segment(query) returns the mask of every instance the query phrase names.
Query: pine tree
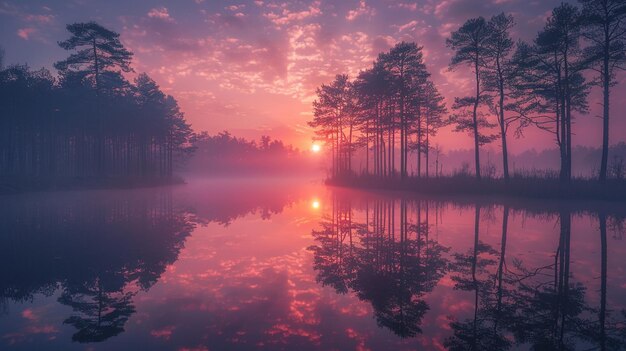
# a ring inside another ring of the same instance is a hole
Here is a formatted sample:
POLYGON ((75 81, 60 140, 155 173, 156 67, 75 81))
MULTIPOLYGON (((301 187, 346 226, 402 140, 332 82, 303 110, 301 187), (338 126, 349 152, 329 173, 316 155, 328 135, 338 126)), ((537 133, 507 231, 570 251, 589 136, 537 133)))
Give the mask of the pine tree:
POLYGON ((461 65, 470 66, 474 73, 475 87, 475 96, 455 99, 454 109, 461 112, 455 115, 454 119, 457 124, 456 131, 469 131, 472 135, 474 140, 475 162, 475 172, 477 180, 481 179, 479 149, 481 145, 493 141, 494 136, 481 133, 480 129, 494 127, 480 113, 479 108, 487 102, 486 98, 481 85, 487 58, 490 29, 486 20, 482 16, 467 21, 447 39, 447 44, 455 53, 450 64, 451 69, 461 65), (472 113, 467 113, 470 108, 472 113))
POLYGON ((603 109, 602 118, 603 122, 602 137, 602 152, 599 179, 602 183, 606 180, 607 176, 609 142, 610 88, 616 84, 615 75, 615 69, 626 69, 626 0, 580 0, 583 6, 582 10, 583 34, 590 44, 585 50, 586 60, 592 64, 591 68, 598 73, 603 95, 603 109))

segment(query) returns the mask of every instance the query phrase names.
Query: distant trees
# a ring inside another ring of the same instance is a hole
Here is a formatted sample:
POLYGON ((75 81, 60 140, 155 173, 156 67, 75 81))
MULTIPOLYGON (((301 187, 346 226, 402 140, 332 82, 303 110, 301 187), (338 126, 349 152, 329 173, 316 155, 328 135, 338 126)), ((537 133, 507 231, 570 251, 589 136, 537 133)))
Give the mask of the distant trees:
POLYGON ((131 71, 130 62, 132 54, 122 46, 116 33, 91 22, 68 25, 71 38, 58 44, 63 48, 77 51, 54 65, 60 71, 58 79, 45 69, 33 71, 27 66, 10 66, 0 71, 0 176, 10 183, 26 181, 54 181, 81 178, 171 178, 175 154, 190 152, 191 128, 185 121, 175 99, 164 94, 153 80, 141 73, 133 82, 129 82, 122 73, 131 71))
POLYGON ((417 176, 422 174, 421 161, 424 154, 428 155, 429 146, 429 136, 435 135, 438 129, 445 124, 445 103, 433 83, 429 81, 429 74, 423 61, 422 48, 413 43, 401 42, 386 53, 381 53, 370 69, 361 72, 354 81, 350 82, 347 75, 338 75, 331 85, 322 85, 317 91, 318 98, 314 103, 314 119, 308 124, 316 130, 317 138, 331 144, 333 165, 332 176, 354 173, 351 160, 358 148, 364 146, 366 154, 366 164, 364 172, 383 177, 392 177, 397 175, 396 160, 400 163, 399 174, 401 178, 408 176, 408 155, 413 151, 417 151, 417 176), (398 145, 399 155, 395 152, 398 145))
POLYGON ((231 135, 228 131, 224 131, 211 136, 206 132, 202 132, 193 136, 192 143, 194 154, 186 163, 185 168, 186 170, 212 174, 255 174, 282 173, 311 172, 316 171, 314 160, 308 155, 291 145, 287 145, 282 141, 266 136, 262 136, 259 142, 231 135))

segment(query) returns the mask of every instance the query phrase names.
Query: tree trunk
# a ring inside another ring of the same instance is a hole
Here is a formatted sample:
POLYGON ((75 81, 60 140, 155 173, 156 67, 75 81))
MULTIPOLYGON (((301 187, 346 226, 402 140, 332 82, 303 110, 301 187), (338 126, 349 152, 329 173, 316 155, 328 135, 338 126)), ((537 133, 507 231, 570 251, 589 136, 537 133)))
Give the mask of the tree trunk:
POLYGON ((499 122, 500 126, 502 147, 503 167, 503 176, 506 183, 508 183, 509 179, 508 154, 506 128, 506 122, 504 112, 504 79, 499 59, 497 61, 497 66, 499 82, 499 122))
POLYGON ((473 131, 474 137, 475 159, 475 169, 476 179, 479 180, 481 179, 480 165, 479 144, 479 138, 477 116, 477 111, 479 103, 480 93, 480 86, 479 69, 478 58, 477 56, 475 63, 476 92, 476 95, 473 108, 473 131))
POLYGON ((602 152, 599 179, 601 183, 605 182, 607 178, 609 139, 609 105, 610 83, 609 60, 609 47, 610 43, 608 39, 608 27, 605 30, 605 42, 603 66, 603 70, 602 74, 603 78, 603 120, 602 143, 602 152))

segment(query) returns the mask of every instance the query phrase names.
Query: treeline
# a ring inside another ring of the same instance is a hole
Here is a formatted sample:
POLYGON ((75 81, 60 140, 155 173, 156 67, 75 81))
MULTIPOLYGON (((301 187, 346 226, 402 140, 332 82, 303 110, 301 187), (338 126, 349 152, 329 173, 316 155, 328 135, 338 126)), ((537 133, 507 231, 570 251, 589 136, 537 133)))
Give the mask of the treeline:
MULTIPOLYGON (((421 174, 421 164, 422 154, 428 160, 430 147, 429 140, 446 121, 445 116, 447 110, 442 97, 430 79, 423 58, 422 48, 413 43, 402 42, 386 53, 381 53, 370 69, 361 72, 355 81, 350 81, 347 75, 338 75, 334 81, 317 89, 318 98, 314 103, 314 119, 309 124, 316 129, 317 138, 329 144, 332 156, 332 175, 337 176, 352 171, 352 160, 356 150, 362 147, 366 149, 366 172, 385 177, 397 174, 396 159, 400 159, 400 175, 404 178, 407 174, 407 164, 409 152, 413 150, 417 151, 418 174, 421 174), (394 153, 399 144, 399 156, 394 153)), ((424 171, 428 174, 428 161, 424 171)))
POLYGON ((189 152, 192 132, 174 98, 163 93, 155 82, 145 74, 139 74, 131 83, 123 73, 133 72, 131 65, 132 53, 125 49, 119 39, 120 35, 93 22, 67 25, 71 37, 59 43, 60 47, 71 52, 67 59, 54 63, 59 75, 54 75, 46 69, 34 70, 25 65, 12 65, 0 70, 0 177, 8 184, 30 181, 56 182, 64 180, 113 178, 120 179, 171 179, 175 160, 179 154, 189 152))
POLYGON ((511 134, 521 138, 525 128, 535 127, 552 134, 559 152, 559 179, 568 183, 572 178, 572 145, 575 114, 582 115, 588 112, 588 93, 595 87, 601 89, 603 100, 602 150, 598 178, 603 182, 607 179, 609 164, 610 89, 618 83, 616 75, 626 64, 626 3, 621 0, 580 0, 581 8, 564 2, 553 10, 544 27, 531 43, 515 42, 510 34, 515 24, 512 16, 502 13, 487 19, 481 17, 469 19, 449 36, 446 43, 454 52, 448 68, 468 70, 474 80, 472 96, 456 97, 449 113, 442 97, 432 82, 423 60, 422 48, 416 44, 403 42, 377 57, 371 68, 363 71, 352 81, 345 75, 338 75, 333 82, 318 89, 314 109, 314 118, 309 124, 316 129, 317 138, 329 144, 332 155, 332 173, 334 177, 353 173, 352 160, 356 150, 364 148, 366 161, 365 173, 381 177, 408 177, 408 155, 415 154, 417 177, 430 177, 429 154, 434 149, 432 139, 442 126, 453 125, 455 131, 468 133, 473 139, 475 177, 481 179, 480 147, 500 140, 504 181, 510 180, 507 141, 511 134))
POLYGON ((281 140, 273 139, 269 136, 263 136, 257 141, 234 136, 227 131, 223 131, 212 136, 205 132, 198 133, 192 138, 193 156, 186 162, 185 169, 190 172, 215 175, 224 174, 243 174, 247 173, 254 174, 291 174, 301 172, 312 172, 317 168, 315 158, 293 146, 284 144, 281 140))

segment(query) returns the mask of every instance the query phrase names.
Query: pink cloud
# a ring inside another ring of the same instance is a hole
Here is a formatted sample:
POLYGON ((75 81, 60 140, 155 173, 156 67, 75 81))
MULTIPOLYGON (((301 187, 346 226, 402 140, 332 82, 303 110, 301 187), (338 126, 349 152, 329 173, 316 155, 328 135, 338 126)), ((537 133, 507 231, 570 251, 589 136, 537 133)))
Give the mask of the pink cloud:
POLYGON ((414 20, 411 21, 405 24, 397 26, 394 26, 398 28, 398 32, 401 32, 410 29, 415 29, 415 28, 418 23, 418 21, 414 20))
POLYGON ((370 18, 376 14, 376 12, 374 8, 370 7, 366 4, 365 0, 360 0, 358 8, 349 11, 345 18, 349 21, 353 21, 359 17, 366 17, 370 18))
POLYGON ((153 337, 157 338, 161 338, 165 340, 169 340, 172 336, 173 332, 176 328, 175 326, 167 326, 160 329, 154 330, 153 329, 150 333, 153 337))
POLYGON ((158 7, 160 8, 154 8, 150 10, 147 14, 148 17, 162 20, 168 22, 174 22, 174 20, 170 15, 167 8, 163 7, 158 7))
POLYGON ((315 1, 309 6, 307 10, 299 11, 291 11, 286 8, 283 9, 281 13, 272 12, 264 14, 264 16, 277 26, 283 26, 297 21, 301 21, 305 19, 318 16, 322 13, 320 7, 320 1, 315 1))
POLYGON ((405 3, 399 2, 401 3, 394 4, 389 7, 394 8, 395 8, 412 11, 416 11, 417 9, 417 3, 405 3))
POLYGON ((25 40, 29 40, 30 39, 32 34, 36 33, 37 31, 36 29, 31 27, 26 27, 28 28, 24 28, 18 29, 17 34, 19 37, 25 40))

